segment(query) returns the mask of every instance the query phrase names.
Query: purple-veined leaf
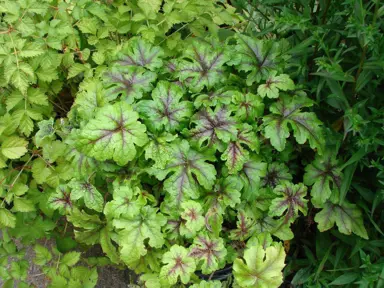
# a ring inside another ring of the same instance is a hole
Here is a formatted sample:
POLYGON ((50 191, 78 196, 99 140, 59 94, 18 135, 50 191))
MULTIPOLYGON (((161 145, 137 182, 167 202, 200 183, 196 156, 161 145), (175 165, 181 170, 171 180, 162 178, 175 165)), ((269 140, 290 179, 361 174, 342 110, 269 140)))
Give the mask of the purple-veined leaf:
POLYGON ((151 159, 156 163, 151 167, 158 169, 164 169, 169 160, 171 160, 172 155, 171 142, 177 138, 177 136, 169 133, 164 133, 160 135, 155 135, 151 133, 147 133, 148 135, 149 141, 145 148, 145 156, 146 160, 151 159))
POLYGON ((228 59, 226 52, 221 48, 219 46, 215 47, 212 45, 202 41, 194 41, 191 45, 185 52, 183 56, 184 60, 180 61, 177 68, 177 74, 180 80, 184 82, 192 92, 199 92, 204 89, 204 87, 210 88, 225 80, 224 70, 224 66, 223 66, 228 59))
POLYGON ((301 112, 302 108, 313 106, 313 102, 309 99, 305 97, 293 96, 282 96, 279 101, 271 105, 270 110, 272 114, 267 115, 263 117, 264 136, 269 139, 273 147, 280 152, 284 150, 286 145, 286 140, 290 135, 290 130, 288 124, 292 127, 294 137, 299 144, 304 144, 307 140, 312 149, 316 149, 319 154, 322 154, 324 146, 323 130, 320 125, 322 124, 313 112, 301 112))
POLYGON ((203 228, 204 224, 204 220, 202 207, 200 203, 195 201, 190 200, 188 201, 184 201, 181 205, 182 212, 180 213, 180 217, 183 219, 182 224, 180 227, 180 234, 188 238, 192 238, 196 236, 197 232, 203 228))
POLYGON ((171 285, 177 284, 179 277, 182 283, 186 284, 188 283, 193 272, 195 271, 196 267, 195 261, 192 257, 188 255, 188 250, 181 246, 177 245, 173 245, 170 250, 163 255, 162 261, 165 265, 161 268, 160 275, 160 280, 165 281, 171 285))
POLYGON ((327 199, 329 199, 332 193, 332 189, 337 191, 340 189, 341 183, 342 174, 339 168, 339 162, 333 155, 329 154, 329 153, 323 156, 316 156, 315 160, 305 168, 304 181, 305 185, 313 185, 311 190, 312 202, 316 205, 321 205, 326 202, 327 199))
POLYGON ((93 117, 98 108, 100 108, 108 104, 112 100, 118 97, 112 93, 106 93, 102 82, 96 78, 85 78, 79 86, 79 90, 76 95, 73 105, 69 114, 69 118, 76 117, 83 119, 89 119, 93 117))
POLYGON ((236 204, 240 204, 241 200, 240 199, 241 195, 240 191, 242 190, 243 185, 241 181, 238 177, 233 176, 229 176, 224 178, 224 177, 219 179, 211 191, 207 192, 205 199, 205 206, 207 210, 214 208, 217 213, 224 214, 227 207, 235 208, 236 204))
POLYGON ((71 195, 70 193, 71 200, 75 200, 84 199, 84 203, 87 208, 100 212, 103 210, 104 199, 100 192, 91 183, 87 181, 79 181, 75 179, 72 179, 68 184, 68 185, 71 189, 71 195))
POLYGON ((257 90, 257 91, 260 96, 264 98, 266 96, 269 98, 278 98, 279 96, 279 90, 285 91, 290 90, 294 90, 295 88, 294 82, 290 79, 289 75, 285 74, 282 74, 278 76, 276 76, 276 72, 275 72, 270 75, 265 84, 260 84, 257 90))
POLYGON ((156 78, 156 74, 152 72, 141 69, 130 68, 118 69, 114 67, 111 71, 105 74, 104 85, 106 89, 105 93, 110 97, 114 99, 120 96, 122 100, 123 100, 129 104, 131 104, 137 99, 142 98, 144 92, 148 92, 152 90, 152 83, 156 78))
POLYGON ((227 143, 231 140, 234 140, 237 134, 236 123, 234 119, 232 119, 230 115, 232 113, 224 107, 219 106, 213 111, 209 108, 205 108, 194 115, 191 121, 197 126, 187 132, 188 136, 190 136, 192 141, 195 142, 197 147, 200 148, 205 146, 210 147, 218 147, 220 151, 223 145, 220 141, 227 143))
POLYGON ((100 232, 105 226, 105 222, 101 221, 98 215, 94 215, 88 214, 84 211, 80 211, 80 210, 74 207, 73 211, 67 216, 67 220, 73 224, 74 228, 75 238, 79 243, 83 243, 89 245, 94 245, 100 241, 100 232))
POLYGON ((127 214, 119 219, 113 219, 113 225, 118 229, 121 258, 129 267, 134 262, 147 253, 146 244, 144 243, 147 238, 148 240, 148 245, 152 247, 159 248, 164 244, 164 236, 161 231, 161 227, 165 225, 166 221, 166 217, 157 211, 159 210, 148 206, 144 206, 135 214, 127 214))
POLYGON ((104 161, 108 159, 112 159, 122 166, 134 158, 136 154, 136 150, 135 146, 144 146, 148 140, 146 133, 146 127, 138 121, 138 113, 133 111, 131 106, 123 102, 118 102, 112 105, 108 105, 100 109, 93 118, 81 129, 77 139, 77 148, 83 153, 100 161, 104 161))
MULTIPOLYGON (((66 158, 71 164, 71 166, 74 170, 74 174, 78 177, 84 177, 91 174, 91 173, 97 169, 99 162, 93 158, 87 156, 83 153, 80 152, 75 148, 71 149, 69 149, 67 156, 66 154, 66 158)), ((71 145, 72 141, 77 141, 75 140, 76 136, 72 135, 66 139, 66 144, 71 145), (69 138, 73 138, 74 139, 69 139, 69 138)), ((74 130, 73 134, 74 133, 78 134, 74 130)))
POLYGON ((276 194, 281 196, 273 200, 269 209, 269 215, 274 216, 281 216, 285 212, 284 218, 288 221, 294 219, 298 216, 298 211, 300 211, 306 216, 308 210, 307 205, 308 200, 304 198, 307 194, 307 187, 301 183, 297 184, 293 184, 289 182, 287 182, 282 185, 279 185, 272 191, 276 194))
POLYGON ((276 69, 276 60, 280 52, 280 47, 279 43, 275 41, 262 40, 238 34, 235 37, 237 41, 237 45, 235 47, 231 58, 228 62, 229 65, 233 65, 240 71, 250 72, 247 77, 246 81, 249 86, 255 82, 259 82, 263 79, 267 79, 271 70, 276 69))
POLYGON ((58 209, 61 214, 66 214, 70 212, 72 210, 73 206, 71 199, 70 191, 66 185, 61 185, 56 188, 56 191, 52 194, 48 200, 49 205, 52 209, 56 210, 58 209))
POLYGON ((327 201, 324 205, 322 210, 316 214, 314 219, 318 224, 318 228, 320 232, 322 232, 330 229, 336 224, 340 232, 344 234, 349 235, 353 233, 365 239, 368 239, 368 235, 366 229, 365 229, 361 210, 354 204, 349 203, 345 201, 340 205, 327 201))
POLYGON ((235 87, 222 87, 224 88, 214 89, 212 91, 200 93, 201 94, 197 94, 195 99, 194 104, 196 108, 200 108, 201 106, 208 107, 214 107, 218 105, 226 105, 230 104, 232 100, 235 96, 239 94, 241 95, 241 92, 235 90, 231 90, 235 87))
POLYGON ((144 67, 152 71, 162 67, 163 63, 162 58, 164 53, 161 48, 157 46, 153 46, 146 41, 140 38, 135 37, 131 39, 126 43, 118 55, 118 65, 125 67, 135 66, 144 67))
POLYGON ((163 180, 169 173, 173 173, 164 181, 164 190, 169 194, 170 198, 169 200, 178 207, 180 206, 181 202, 190 199, 195 199, 199 197, 199 193, 200 185, 209 190, 213 185, 216 178, 216 171, 213 165, 206 162, 216 160, 213 156, 196 152, 195 150, 191 149, 187 141, 184 140, 179 143, 175 143, 172 148, 172 155, 171 159, 164 169, 150 172, 155 175, 159 180, 163 180))
POLYGON ((199 234, 194 240, 193 244, 190 248, 189 256, 191 256, 196 259, 199 266, 204 274, 208 274, 213 272, 223 267, 225 263, 225 257, 227 253, 224 243, 223 238, 218 238, 212 237, 207 234, 199 234))
POLYGON ((230 108, 235 114, 235 116, 238 120, 247 122, 252 124, 255 123, 256 119, 262 116, 264 112, 264 108, 265 106, 260 96, 250 93, 245 94, 241 93, 238 93, 233 96, 232 104, 230 108))
POLYGON ((181 125, 192 115, 193 104, 188 101, 180 101, 183 96, 183 92, 181 88, 175 84, 164 81, 160 81, 152 92, 152 100, 143 100, 138 103, 139 112, 144 115, 149 127, 154 127, 155 130, 160 131, 163 129, 168 132, 173 132, 180 129, 181 125))
POLYGON ((260 183, 260 178, 266 176, 267 167, 267 163, 263 162, 260 158, 256 156, 252 156, 249 161, 245 162, 242 169, 239 175, 243 183, 244 187, 242 197, 246 200, 250 201, 255 199, 258 194, 259 187, 260 183))
POLYGON ((221 157, 222 160, 226 160, 226 165, 228 169, 228 174, 234 174, 243 169, 243 165, 249 160, 249 152, 241 144, 248 146, 252 150, 256 150, 258 153, 260 144, 255 132, 253 131, 251 126, 245 123, 238 129, 236 140, 229 142, 227 148, 223 153, 221 157))
POLYGON ((232 230, 230 233, 229 238, 233 240, 245 240, 252 236, 252 234, 254 231, 254 217, 248 211, 240 209, 237 216, 237 225, 236 223, 237 228, 232 230))
POLYGON ((261 182, 262 186, 274 189, 276 186, 292 180, 292 176, 289 172, 289 168, 283 163, 273 162, 269 164, 268 165, 268 166, 265 174, 261 182))
POLYGON ((140 193, 140 189, 136 187, 132 189, 128 183, 123 183, 118 185, 114 182, 113 200, 106 203, 104 210, 104 214, 108 217, 115 218, 120 218, 121 216, 128 215, 132 216, 136 215, 140 213, 140 209, 146 204, 144 199, 137 199, 137 195, 140 193))

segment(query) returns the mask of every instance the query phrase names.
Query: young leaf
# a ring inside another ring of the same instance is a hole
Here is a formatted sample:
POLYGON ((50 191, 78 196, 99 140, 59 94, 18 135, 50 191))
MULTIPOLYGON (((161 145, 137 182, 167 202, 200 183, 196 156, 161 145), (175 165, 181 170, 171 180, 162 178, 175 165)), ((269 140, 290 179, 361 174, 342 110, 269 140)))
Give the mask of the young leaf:
POLYGON ((287 182, 282 185, 279 185, 272 191, 276 194, 283 197, 279 197, 273 200, 269 209, 269 216, 281 216, 286 210, 285 217, 287 223, 289 219, 295 219, 298 215, 299 209, 305 216, 307 213, 307 204, 308 200, 304 198, 307 194, 307 187, 300 183, 295 185, 289 182, 287 182))
POLYGON ((78 136, 78 148, 84 153, 100 161, 104 161, 108 159, 112 159, 122 166, 133 159, 136 154, 136 150, 135 146, 144 146, 148 140, 146 133, 146 127, 138 121, 138 113, 134 112, 131 106, 123 102, 118 102, 112 105, 108 105, 102 108, 96 113, 95 117, 88 122, 81 130, 78 136))
POLYGON ((188 49, 184 53, 183 57, 185 60, 181 60, 177 68, 177 73, 179 77, 180 81, 184 81, 185 83, 192 92, 200 92, 205 86, 209 89, 221 82, 225 79, 224 70, 223 66, 228 59, 228 57, 224 50, 202 41, 194 41, 188 49))
POLYGON ((145 205, 137 214, 131 215, 126 215, 122 218, 113 220, 113 225, 117 228, 122 230, 118 232, 119 236, 119 240, 121 259, 128 265, 129 265, 147 253, 144 241, 149 238, 148 243, 151 247, 160 248, 164 243, 164 237, 161 231, 161 227, 165 225, 166 219, 162 214, 157 212, 157 209, 145 205))
POLYGON ((173 145, 172 158, 163 170, 154 172, 155 176, 160 180, 163 180, 170 172, 172 175, 164 181, 164 190, 171 195, 171 202, 179 206, 181 202, 190 198, 195 199, 199 196, 199 184, 208 189, 212 188, 215 180, 216 172, 214 166, 205 162, 215 160, 212 156, 199 153, 191 149, 187 141, 183 141, 178 144, 173 145))
POLYGON ((188 101, 180 101, 183 96, 183 92, 181 88, 175 84, 161 80, 152 92, 152 100, 143 100, 138 103, 139 112, 146 116, 146 118, 150 124, 156 130, 160 131, 163 129, 168 132, 173 132, 180 129, 181 125, 192 115, 192 110, 193 104, 188 101))
POLYGON ((61 185, 57 187, 56 191, 52 194, 51 195, 48 201, 48 202, 52 209, 56 210, 57 209, 59 210, 61 214, 65 214, 71 211, 73 207, 72 201, 71 201, 69 189, 64 185, 61 185))
POLYGON ((107 226, 101 230, 100 235, 100 244, 103 250, 103 251, 109 258, 112 262, 118 264, 120 261, 119 253, 116 250, 116 248, 113 243, 111 239, 111 234, 112 234, 109 230, 107 226))
POLYGON ((101 212, 103 209, 104 201, 103 197, 99 191, 92 184, 87 181, 80 181, 73 179, 74 180, 70 181, 68 185, 71 189, 71 200, 75 200, 84 199, 85 206, 96 211, 101 212))
POLYGON ((114 218, 119 218, 123 215, 128 215, 132 217, 140 213, 140 209, 146 204, 134 198, 134 194, 136 194, 141 190, 139 188, 135 188, 135 193, 131 187, 127 184, 122 184, 115 188, 113 194, 113 200, 106 203, 104 211, 104 214, 109 217, 110 216, 114 218))
POLYGON ((326 200, 330 198, 333 189, 340 190, 342 173, 338 167, 340 162, 334 156, 328 153, 327 155, 321 156, 317 155, 314 161, 305 167, 304 182, 307 185, 313 185, 311 191, 312 200, 316 205, 320 205, 326 202, 326 200))
POLYGON ((122 66, 135 66, 144 67, 152 71, 162 67, 162 62, 163 52, 161 48, 156 46, 153 46, 145 40, 144 40, 137 37, 133 38, 125 44, 122 50, 119 54, 117 63, 122 66))
POLYGON ((195 271, 196 267, 195 261, 192 257, 188 255, 188 250, 181 246, 177 245, 173 245, 170 250, 163 254, 162 261, 165 265, 161 268, 160 275, 160 279, 165 279, 168 283, 172 285, 176 284, 179 277, 182 283, 187 284, 189 281, 192 273, 195 271))
POLYGON ((189 238, 194 238, 198 231, 199 231, 203 228, 204 224, 204 218, 202 215, 202 209, 201 204, 195 201, 189 200, 190 201, 186 201, 181 204, 182 212, 180 213, 180 217, 184 220, 183 222, 183 226, 180 227, 180 234, 185 236, 189 238), (184 227, 185 225, 185 229, 183 229, 184 227))
POLYGON ((312 101, 305 97, 293 96, 294 97, 282 96, 279 101, 271 105, 270 110, 273 113, 263 117, 264 136, 270 140, 273 147, 280 152, 284 150, 286 145, 286 140, 290 135, 288 124, 292 127, 294 136, 299 144, 304 144, 308 139, 311 149, 317 149, 318 154, 322 154, 324 144, 324 140, 320 121, 319 121, 314 113, 301 111, 302 108, 309 107, 313 105, 312 101))
POLYGON ((235 93, 232 102, 235 103, 231 105, 231 110, 235 112, 235 116, 238 120, 247 122, 251 124, 255 122, 257 118, 261 117, 263 115, 265 106, 260 96, 250 93, 245 94, 241 93, 235 93))
POLYGON ((100 220, 99 216, 95 214, 93 215, 87 214, 86 212, 78 210, 78 209, 74 208, 68 216, 67 214, 67 220, 72 223, 75 228, 74 230, 76 242, 83 243, 87 245, 94 245, 100 241, 100 231, 105 227, 105 223, 100 220))
POLYGON ((92 118, 97 110, 102 107, 108 104, 112 100, 118 96, 109 92, 111 91, 106 92, 101 81, 95 78, 86 78, 80 83, 78 91, 70 112, 68 113, 71 115, 75 114, 77 118, 78 117, 82 119, 88 119, 92 118))
POLYGON ((318 224, 318 229, 322 232, 330 229, 336 224, 340 232, 344 234, 349 235, 353 233, 365 239, 368 239, 368 235, 363 223, 362 213, 361 212, 357 205, 349 203, 344 201, 342 205, 335 204, 329 201, 324 204, 324 208, 319 212, 316 215, 314 219, 318 224))
POLYGON ((224 243, 223 239, 219 238, 212 238, 206 234, 201 234, 195 238, 193 244, 190 248, 189 256, 191 256, 197 260, 197 263, 201 263, 201 268, 203 273, 206 274, 212 273, 222 267, 225 262, 225 257, 227 253, 224 243))
POLYGON ((290 76, 286 74, 282 74, 278 76, 274 76, 277 74, 272 72, 270 76, 267 80, 265 84, 259 85, 257 91, 260 96, 264 98, 266 96, 269 98, 278 98, 279 96, 279 90, 284 91, 291 90, 295 89, 295 86, 293 82, 289 77, 290 76))
POLYGON ((242 287, 252 287, 256 288, 273 287, 279 287, 283 281, 283 275, 281 271, 284 267, 285 254, 284 249, 279 243, 274 243, 265 249, 260 244, 252 246, 244 251, 243 259, 237 258, 234 262, 233 271, 236 282, 242 287))
POLYGON ((254 230, 254 222, 253 215, 249 215, 251 214, 247 212, 249 211, 239 210, 238 214, 237 215, 237 219, 238 219, 236 224, 237 228, 232 230, 230 235, 229 238, 232 239, 239 240, 243 241, 251 236, 254 230))

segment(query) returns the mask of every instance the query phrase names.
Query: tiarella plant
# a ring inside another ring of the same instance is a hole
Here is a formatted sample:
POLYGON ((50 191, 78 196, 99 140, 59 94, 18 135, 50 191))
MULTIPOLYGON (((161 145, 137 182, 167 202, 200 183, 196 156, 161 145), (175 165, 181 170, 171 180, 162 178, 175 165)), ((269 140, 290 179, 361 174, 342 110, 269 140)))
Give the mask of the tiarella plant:
MULTIPOLYGON (((114 60, 84 78, 67 118, 41 121, 34 140, 42 153, 29 155, 32 174, 40 174, 35 181, 41 191, 39 204, 64 216, 72 226, 76 240, 87 245, 100 244, 105 254, 116 264, 124 264, 142 276, 143 285, 158 273, 161 287, 198 282, 195 271, 210 274, 233 263, 235 282, 242 287, 276 287, 282 283, 285 253, 280 241, 294 238, 290 227, 300 215, 307 215, 308 187, 303 184, 312 185, 312 204, 322 209, 315 217, 320 230, 327 230, 336 223, 342 233, 349 234, 353 232, 363 237, 367 237, 361 218, 361 212, 351 204, 339 205, 338 185, 341 176, 335 159, 325 155, 321 123, 309 109, 314 104, 298 89, 284 72, 283 62, 277 55, 268 65, 243 68, 250 60, 258 64, 260 47, 271 47, 270 41, 256 42, 244 35, 239 34, 224 43, 212 38, 187 40, 177 58, 166 56, 162 49, 140 38, 132 38, 124 44, 114 60), (303 179, 294 179, 284 163, 276 163, 289 145, 295 154, 302 150, 317 156, 313 163, 308 165, 303 179), (238 49, 239 56, 231 59, 229 51, 238 49)), ((8 193, 13 193, 14 208, 28 209, 30 200, 20 197, 27 188, 20 177, 8 193)), ((18 157, 28 154, 24 144, 17 148, 18 157)), ((286 59, 282 45, 276 45, 275 53, 286 59)), ((8 216, 10 228, 15 215, 5 209, 8 216)))

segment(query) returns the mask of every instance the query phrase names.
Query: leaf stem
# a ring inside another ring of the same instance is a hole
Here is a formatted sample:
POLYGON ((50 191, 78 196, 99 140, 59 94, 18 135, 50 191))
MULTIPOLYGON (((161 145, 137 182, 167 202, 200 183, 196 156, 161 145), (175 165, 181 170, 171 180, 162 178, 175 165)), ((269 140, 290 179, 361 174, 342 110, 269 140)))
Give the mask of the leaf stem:
POLYGON ((14 52, 16 59, 17 69, 20 70, 19 67, 19 62, 17 54, 17 51, 12 37, 10 32, 10 30, 8 34, 11 40, 14 52))
POLYGON ((20 176, 24 169, 32 159, 32 158, 36 155, 32 154, 28 161, 24 164, 22 168, 19 172, 10 186, 10 190, 11 190, 16 182, 20 176))

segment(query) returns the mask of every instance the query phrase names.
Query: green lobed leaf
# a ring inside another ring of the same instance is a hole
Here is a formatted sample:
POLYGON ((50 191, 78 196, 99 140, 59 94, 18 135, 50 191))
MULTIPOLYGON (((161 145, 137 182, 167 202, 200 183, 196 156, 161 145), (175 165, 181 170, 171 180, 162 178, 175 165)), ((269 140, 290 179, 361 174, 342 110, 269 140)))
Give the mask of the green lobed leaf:
POLYGON ((276 60, 280 52, 280 47, 279 42, 274 41, 262 40, 239 34, 236 34, 235 38, 237 43, 234 48, 232 56, 228 64, 233 65, 240 71, 250 72, 247 76, 246 82, 249 87, 253 83, 267 78, 272 70, 276 68, 276 60))
POLYGON ((138 121, 138 113, 134 112, 131 106, 123 102, 116 102, 115 104, 106 106, 100 109, 92 119, 81 129, 77 139, 77 145, 79 150, 89 156, 93 157, 97 160, 104 161, 108 159, 112 159, 118 164, 122 166, 134 159, 136 152, 136 146, 144 146, 148 140, 146 133, 146 127, 138 121))
POLYGON ((285 252, 283 246, 277 243, 273 243, 272 245, 264 249, 262 245, 256 244, 245 250, 243 258, 244 260, 237 258, 234 262, 233 271, 236 282, 242 287, 267 288, 279 287, 283 280, 282 270, 284 267, 285 252))
POLYGON ((103 210, 104 200, 103 196, 101 194, 90 182, 86 181, 80 181, 73 179, 67 185, 71 188, 71 192, 70 196, 71 200, 75 200, 84 199, 85 206, 90 209, 100 212, 103 210))
POLYGON ((344 201, 342 205, 335 204, 329 201, 324 204, 323 209, 317 213, 314 219, 318 224, 318 229, 322 232, 330 229, 336 224, 340 232, 344 234, 349 235, 353 233, 365 239, 368 239, 368 235, 364 225, 361 210, 354 204, 349 203, 344 201))
POLYGON ((260 96, 264 98, 266 96, 269 98, 278 98, 279 96, 279 90, 284 91, 290 90, 294 90, 295 86, 294 83, 287 74, 282 74, 276 77, 276 73, 271 73, 270 77, 267 80, 265 84, 259 85, 257 91, 260 96))
POLYGON ((190 251, 189 256, 191 256, 197 260, 197 263, 201 263, 200 265, 203 273, 208 274, 213 272, 217 270, 223 266, 225 262, 225 258, 227 251, 224 245, 223 239, 219 238, 211 237, 206 234, 199 234, 194 240, 193 245, 189 249, 190 251))
POLYGON ((304 198, 307 194, 307 187, 301 183, 297 184, 287 182, 282 185, 275 186, 273 192, 281 197, 273 199, 269 208, 269 214, 272 216, 281 216, 285 212, 284 218, 288 219, 295 219, 298 215, 298 211, 300 211, 306 216, 308 210, 307 205, 308 200, 304 198))
POLYGON ((216 171, 213 165, 206 162, 207 161, 213 161, 214 159, 211 155, 199 153, 189 147, 188 142, 184 140, 177 144, 174 144, 172 148, 172 158, 163 170, 156 170, 152 172, 159 180, 163 180, 169 173, 173 173, 164 181, 164 189, 170 196, 171 203, 179 206, 184 201, 188 199, 195 199, 199 197, 200 185, 209 190, 213 185, 216 178, 216 171))
POLYGON ((137 99, 142 98, 143 94, 152 90, 152 82, 154 82, 156 78, 156 74, 152 72, 141 69, 136 69, 131 67, 129 68, 112 68, 111 71, 106 73, 104 81, 104 85, 107 91, 106 92, 112 99, 119 97, 127 103, 131 104, 137 99))
POLYGON ((162 67, 162 62, 163 52, 161 48, 156 46, 153 46, 145 40, 136 37, 131 39, 124 46, 118 56, 118 64, 123 67, 127 66, 130 67, 144 67, 152 71, 162 67))
POLYGON ((192 257, 188 255, 188 250, 181 246, 177 245, 173 245, 168 252, 164 253, 163 258, 162 256, 162 261, 165 265, 161 268, 160 275, 160 280, 165 279, 168 283, 172 285, 176 284, 179 277, 182 283, 187 284, 189 281, 192 273, 195 271, 196 267, 195 261, 192 257))
POLYGON ((328 153, 322 156, 317 155, 314 161, 305 167, 304 182, 307 185, 313 185, 311 190, 312 202, 316 205, 321 205, 326 202, 326 200, 330 198, 333 190, 339 191, 341 184, 341 179, 342 175, 339 166, 339 162, 333 155, 328 153))
POLYGON ((216 147, 216 150, 222 146, 220 141, 227 143, 231 140, 234 140, 237 134, 236 123, 230 116, 231 112, 224 107, 218 106, 214 111, 210 108, 206 108, 201 110, 192 117, 191 122, 195 124, 195 127, 187 132, 187 134, 199 149, 202 147, 216 147))
POLYGON ((295 97, 282 96, 279 102, 275 102, 270 107, 270 111, 273 113, 263 117, 263 122, 264 134, 266 138, 270 139, 272 146, 280 152, 284 150, 286 145, 286 140, 290 135, 290 130, 288 124, 292 127, 294 137, 299 144, 304 144, 307 140, 312 149, 316 149, 319 154, 322 154, 324 147, 324 142, 323 133, 320 122, 314 113, 310 112, 302 112, 301 108, 309 107, 313 105, 312 101, 305 97, 293 96, 295 97))
POLYGON ((117 229, 123 229, 118 232, 119 236, 119 240, 121 259, 129 266, 141 257, 147 253, 146 245, 143 243, 147 238, 149 246, 159 248, 164 244, 164 237, 161 231, 161 227, 165 225, 166 221, 166 218, 154 208, 145 205, 138 213, 131 215, 126 215, 122 218, 113 220, 113 224, 117 229))
POLYGON ((180 101, 183 96, 183 92, 181 88, 175 84, 164 81, 159 81, 156 87, 152 92, 152 100, 143 100, 138 103, 138 111, 143 114, 148 122, 147 126, 152 126, 155 130, 160 131, 164 130, 168 132, 173 132, 180 129, 183 123, 187 122, 192 114, 192 110, 193 104, 188 101, 180 101))
POLYGON ((185 58, 178 63, 176 73, 179 77, 180 81, 183 81, 192 92, 200 92, 205 87, 210 88, 225 80, 224 65, 228 58, 227 52, 222 48, 218 48, 221 46, 215 46, 203 41, 194 41, 189 48, 184 51, 183 58, 185 58))

